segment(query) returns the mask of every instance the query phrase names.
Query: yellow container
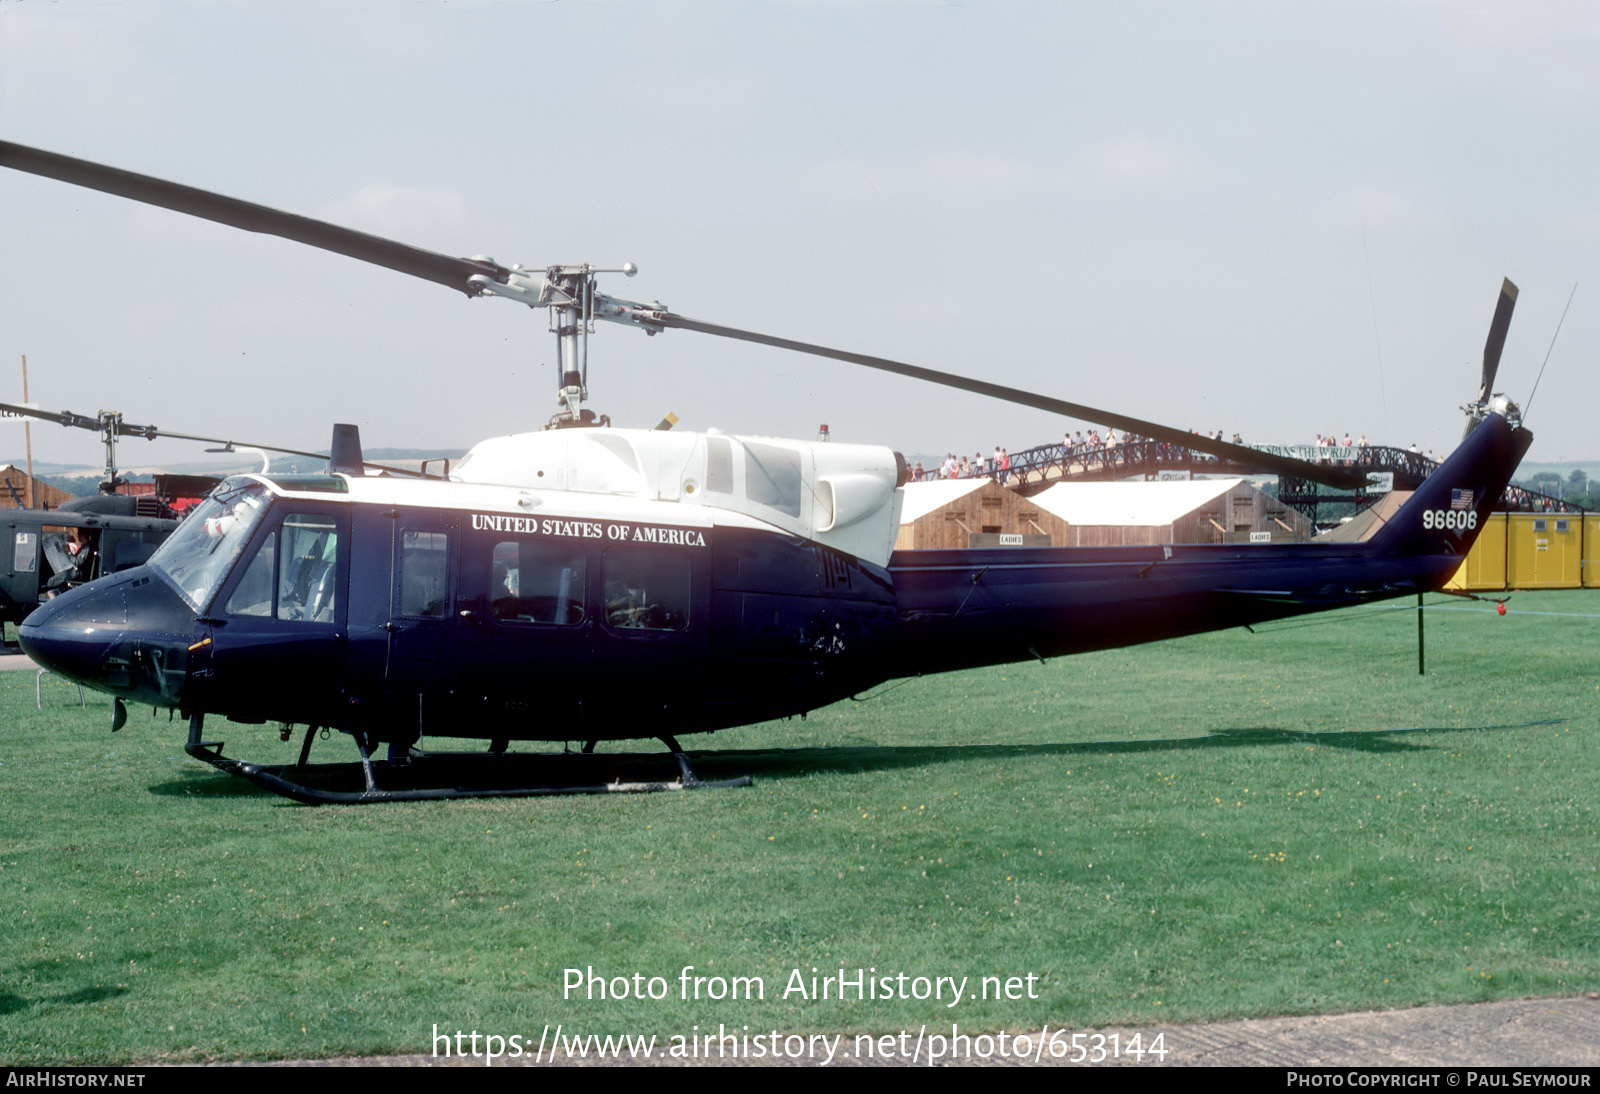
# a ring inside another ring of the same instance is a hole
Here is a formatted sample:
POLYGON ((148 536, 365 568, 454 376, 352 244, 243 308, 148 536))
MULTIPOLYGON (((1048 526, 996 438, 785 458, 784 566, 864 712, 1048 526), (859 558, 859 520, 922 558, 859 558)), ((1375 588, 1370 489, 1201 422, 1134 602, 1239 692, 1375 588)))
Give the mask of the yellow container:
POLYGON ((1510 587, 1518 589, 1580 588, 1583 533, 1582 523, 1579 514, 1509 514, 1510 522, 1507 537, 1507 574, 1510 587))
POLYGON ((1581 563, 1582 582, 1584 587, 1600 587, 1600 514, 1589 514, 1584 517, 1584 556, 1581 563))
MULTIPOLYGON (((1447 589, 1472 592, 1481 591, 1500 591, 1506 589, 1507 563, 1507 513, 1493 513, 1488 516, 1481 532, 1461 566, 1446 584, 1447 589)), ((1596 579, 1600 582, 1600 566, 1596 566, 1596 579)))

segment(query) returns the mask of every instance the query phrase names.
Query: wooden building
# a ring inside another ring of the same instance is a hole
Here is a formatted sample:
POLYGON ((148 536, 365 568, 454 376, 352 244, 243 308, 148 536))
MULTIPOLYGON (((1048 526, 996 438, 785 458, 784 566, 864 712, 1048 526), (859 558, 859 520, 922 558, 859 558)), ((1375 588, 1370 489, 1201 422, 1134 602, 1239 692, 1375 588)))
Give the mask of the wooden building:
MULTIPOLYGON (((2 465, 0 469, 0 509, 25 507, 29 498, 28 487, 29 478, 25 471, 13 465, 2 465)), ((58 508, 73 496, 36 478, 33 481, 32 508, 58 508)))
POLYGON ((1241 478, 1155 482, 1061 482, 1030 499, 1068 524, 1070 531, 1062 546, 1099 546, 1307 541, 1315 531, 1306 516, 1266 495, 1241 478))
POLYGON ((916 481, 905 485, 901 521, 895 549, 955 549, 973 546, 1057 546, 1065 544, 1068 531, 1066 522, 1041 507, 1035 498, 1025 498, 987 478, 916 481))

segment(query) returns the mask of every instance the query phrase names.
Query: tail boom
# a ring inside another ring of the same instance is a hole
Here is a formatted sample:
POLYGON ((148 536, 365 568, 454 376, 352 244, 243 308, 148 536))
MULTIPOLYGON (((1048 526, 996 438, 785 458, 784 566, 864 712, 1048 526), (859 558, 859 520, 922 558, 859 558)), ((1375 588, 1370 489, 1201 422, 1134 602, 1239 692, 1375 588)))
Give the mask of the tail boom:
POLYGON ((1491 414, 1370 540, 1361 543, 945 550, 897 552, 890 563, 904 644, 895 675, 910 675, 1113 648, 1237 626, 1438 589, 1451 577, 1471 547, 1532 439, 1531 434, 1491 414))

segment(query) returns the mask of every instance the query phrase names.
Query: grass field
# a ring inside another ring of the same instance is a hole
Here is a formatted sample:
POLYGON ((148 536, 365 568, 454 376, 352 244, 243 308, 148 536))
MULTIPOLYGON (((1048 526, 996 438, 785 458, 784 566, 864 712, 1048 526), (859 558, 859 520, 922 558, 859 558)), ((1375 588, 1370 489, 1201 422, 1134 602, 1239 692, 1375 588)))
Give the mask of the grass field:
MULTIPOLYGON (((183 725, 138 714, 113 738, 107 703, 49 677, 37 712, 32 671, 0 675, 0 1063, 149 1061, 429 1052, 433 1027, 532 1036, 559 1022, 570 1032, 679 1034, 724 1024, 753 1031, 888 1031, 954 1022, 971 1031, 1196 1020, 1571 993, 1600 988, 1600 823, 1595 810, 1600 593, 1518 594, 1504 619, 1477 603, 1430 597, 1427 677, 1416 675, 1415 612, 1377 607, 1123 651, 909 682, 798 720, 691 739, 705 776, 752 773, 751 789, 625 796, 309 808, 269 795, 182 756, 183 725), (784 997, 793 971, 971 978, 963 1001, 784 997), (662 977, 665 1000, 563 998, 565 968, 662 977), (760 978, 764 999, 681 1000, 681 968, 699 976, 760 978), (974 1000, 982 976, 1029 977, 1037 998, 974 1000)), ((224 726, 230 753, 264 761, 293 758, 271 727, 224 726)), ((319 759, 347 759, 354 751, 341 739, 317 746, 319 759)))

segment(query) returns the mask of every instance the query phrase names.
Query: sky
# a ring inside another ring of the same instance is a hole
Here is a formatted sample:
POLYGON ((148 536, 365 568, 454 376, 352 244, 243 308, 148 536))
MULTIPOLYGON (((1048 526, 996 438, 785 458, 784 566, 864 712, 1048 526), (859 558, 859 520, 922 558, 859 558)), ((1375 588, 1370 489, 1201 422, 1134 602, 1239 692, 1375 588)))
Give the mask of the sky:
MULTIPOLYGON (((770 2, 161 2, 0 0, 0 137, 290 210, 453 255, 489 254, 504 264, 637 263, 637 278, 604 277, 601 290, 706 320, 962 373, 1184 428, 1240 433, 1247 442, 1308 443, 1329 432, 1445 452, 1458 440, 1503 276, 1522 289, 1496 387, 1525 404, 1547 352, 1550 364, 1530 408, 1534 461, 1600 456, 1590 399, 1600 342, 1600 7, 1575 2, 1097 3, 770 2)), ((482 437, 537 428, 555 411, 555 347, 545 314, 505 300, 478 299, 345 258, 0 169, 0 401, 20 401, 24 354, 32 400, 48 410, 121 410, 130 422, 297 448, 325 448, 332 422, 358 422, 367 446, 465 448, 482 437)), ((620 424, 647 427, 674 410, 683 428, 809 438, 826 422, 836 440, 887 444, 914 455, 1021 449, 1058 439, 1067 422, 1036 411, 831 362, 675 330, 658 336, 603 324, 591 340, 590 406, 620 424)), ((101 449, 90 433, 34 426, 34 459, 97 466, 101 449)), ((123 465, 195 459, 194 444, 128 440, 123 465)), ((22 456, 21 427, 0 422, 0 462, 22 456)))

